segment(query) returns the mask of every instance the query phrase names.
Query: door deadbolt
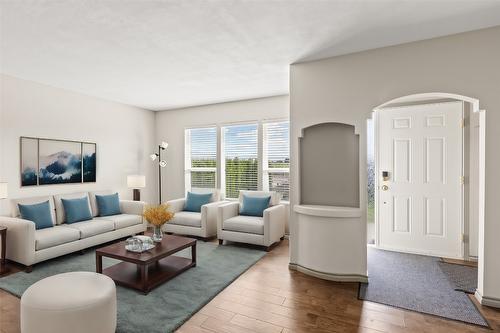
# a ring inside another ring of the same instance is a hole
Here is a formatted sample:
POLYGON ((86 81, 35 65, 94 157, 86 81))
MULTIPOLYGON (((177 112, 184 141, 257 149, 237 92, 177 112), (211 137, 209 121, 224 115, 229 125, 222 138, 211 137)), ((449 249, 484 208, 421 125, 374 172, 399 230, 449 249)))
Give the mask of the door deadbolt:
POLYGON ((383 185, 382 188, 383 191, 386 191, 390 188, 386 185, 383 185))

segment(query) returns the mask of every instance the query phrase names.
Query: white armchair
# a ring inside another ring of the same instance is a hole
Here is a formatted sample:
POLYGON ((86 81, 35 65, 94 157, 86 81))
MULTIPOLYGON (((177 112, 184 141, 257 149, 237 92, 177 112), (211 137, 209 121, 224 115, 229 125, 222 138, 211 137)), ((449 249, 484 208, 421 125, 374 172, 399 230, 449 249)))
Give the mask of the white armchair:
POLYGON ((184 211, 184 209, 186 198, 183 198, 167 201, 170 206, 170 208, 175 214, 174 218, 163 226, 163 232, 201 237, 205 240, 215 237, 217 233, 217 207, 225 201, 219 201, 220 195, 218 191, 213 191, 211 202, 202 206, 201 208, 201 212, 194 212, 184 211))
POLYGON ((219 240, 219 244, 223 244, 224 240, 265 246, 268 252, 272 245, 283 239, 285 234, 285 219, 286 209, 284 205, 280 203, 280 198, 279 194, 275 192, 253 191, 240 191, 239 201, 223 204, 218 207, 217 232, 217 236, 219 240), (271 196, 270 207, 264 210, 262 217, 239 215, 240 210, 243 198, 243 194, 250 196, 271 196))

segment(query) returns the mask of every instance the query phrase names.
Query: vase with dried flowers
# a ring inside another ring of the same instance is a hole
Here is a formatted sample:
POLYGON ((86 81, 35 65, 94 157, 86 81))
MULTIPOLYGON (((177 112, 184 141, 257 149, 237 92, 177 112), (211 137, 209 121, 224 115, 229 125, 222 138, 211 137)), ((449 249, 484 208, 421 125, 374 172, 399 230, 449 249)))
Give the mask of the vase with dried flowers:
POLYGON ((163 225, 169 221, 174 217, 174 213, 169 210, 169 204, 162 204, 160 205, 151 205, 146 208, 143 214, 144 218, 148 221, 149 224, 153 226, 153 241, 157 242, 161 242, 163 237, 163 233, 161 229, 163 225))

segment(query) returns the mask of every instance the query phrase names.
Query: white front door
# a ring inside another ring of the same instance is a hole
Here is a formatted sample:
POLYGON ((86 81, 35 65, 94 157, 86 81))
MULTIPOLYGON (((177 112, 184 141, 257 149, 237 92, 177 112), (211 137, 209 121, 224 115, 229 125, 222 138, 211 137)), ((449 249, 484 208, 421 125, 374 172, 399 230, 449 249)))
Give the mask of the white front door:
POLYGON ((378 143, 378 194, 377 198, 378 210, 378 246, 386 249, 454 258, 462 258, 462 204, 463 136, 462 132, 463 102, 445 102, 447 103, 427 104, 388 108, 376 112, 376 120, 378 143), (389 172, 387 180, 383 180, 383 171, 389 172))

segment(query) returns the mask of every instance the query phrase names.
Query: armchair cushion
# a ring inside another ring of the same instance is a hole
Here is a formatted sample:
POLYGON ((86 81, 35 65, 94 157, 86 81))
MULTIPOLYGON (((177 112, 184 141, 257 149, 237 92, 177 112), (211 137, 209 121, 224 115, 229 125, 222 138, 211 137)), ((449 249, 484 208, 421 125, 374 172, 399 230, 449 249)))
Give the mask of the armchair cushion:
POLYGON ((233 217, 223 221, 223 229, 225 230, 238 232, 255 234, 262 235, 264 234, 264 221, 262 217, 250 216, 246 216, 241 215, 233 217))
POLYGON ((201 213, 184 211, 179 212, 175 213, 174 217, 167 223, 171 224, 187 226, 193 227, 197 227, 201 228, 201 213))
POLYGON ((243 195, 242 207, 241 206, 240 215, 263 217, 264 210, 268 208, 271 197, 270 195, 266 197, 255 197, 243 195))
POLYGON ((187 195, 184 208, 184 211, 195 212, 201 212, 201 206, 207 204, 212 201, 211 200, 213 195, 212 193, 207 193, 203 194, 188 192, 187 195))
POLYGON ((53 223, 49 201, 48 200, 41 203, 28 205, 18 204, 20 213, 22 218, 23 219, 31 221, 35 223, 35 227, 37 230, 47 228, 53 227, 53 223))
POLYGON ((242 204, 243 202, 243 196, 252 197, 266 197, 271 196, 270 203, 269 201, 269 206, 274 206, 280 204, 281 198, 281 194, 275 191, 262 191, 244 190, 240 190, 239 195, 239 203, 242 204))
POLYGON ((35 248, 37 251, 78 240, 80 239, 80 231, 75 229, 70 228, 63 226, 53 226, 55 227, 36 230, 35 233, 35 248))

